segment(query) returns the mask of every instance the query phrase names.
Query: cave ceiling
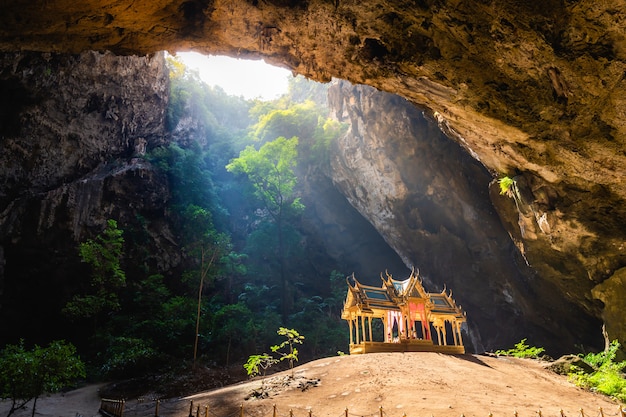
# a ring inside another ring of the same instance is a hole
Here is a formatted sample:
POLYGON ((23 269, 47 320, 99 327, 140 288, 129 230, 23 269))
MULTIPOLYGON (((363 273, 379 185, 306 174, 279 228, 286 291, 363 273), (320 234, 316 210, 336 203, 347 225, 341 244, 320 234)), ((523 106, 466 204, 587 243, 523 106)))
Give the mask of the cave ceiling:
MULTIPOLYGON (((617 303, 625 290, 606 284, 626 262, 625 245, 626 149, 624 142, 626 126, 626 1, 582 0, 459 1, 417 0, 156 0, 145 2, 122 0, 60 0, 14 1, 0 4, 0 51, 31 51, 74 53, 86 50, 110 51, 117 54, 147 54, 162 50, 198 52, 264 60, 321 82, 336 77, 397 94, 424 108, 445 131, 490 171, 494 178, 492 198, 513 240, 528 262, 572 299, 597 316, 610 313, 601 311, 602 303, 617 303), (515 199, 498 196, 495 180, 504 176, 515 177, 520 191, 515 199)), ((614 334, 626 335, 623 319, 603 317, 614 334)))

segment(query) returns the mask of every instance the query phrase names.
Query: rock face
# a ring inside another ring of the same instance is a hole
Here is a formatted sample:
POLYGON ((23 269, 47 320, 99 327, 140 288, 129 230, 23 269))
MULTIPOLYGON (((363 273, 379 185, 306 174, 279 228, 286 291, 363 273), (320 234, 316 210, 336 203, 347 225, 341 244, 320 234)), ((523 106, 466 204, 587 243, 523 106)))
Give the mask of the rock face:
POLYGON ((28 326, 31 332, 45 339, 49 321, 41 320, 38 314, 54 315, 68 299, 72 286, 79 283, 85 272, 78 267, 77 244, 101 231, 109 217, 130 225, 125 231, 129 258, 133 257, 133 241, 149 241, 152 255, 145 265, 127 265, 127 271, 171 268, 180 262, 165 219, 165 204, 169 191, 166 178, 139 156, 165 140, 164 120, 167 103, 168 79, 163 54, 143 57, 123 57, 93 52, 85 52, 77 56, 52 54, 17 53, 0 55, 1 114, 0 165, 2 169, 2 187, 0 191, 0 266, 7 260, 6 268, 0 268, 0 279, 2 320, 0 334, 13 334, 12 325, 28 326), (29 294, 27 298, 15 294, 29 294))
MULTIPOLYGON (((368 219, 409 266, 419 268, 430 291, 441 291, 446 285, 454 290, 455 299, 467 310, 470 336, 474 351, 494 350, 503 345, 512 345, 524 336, 553 352, 560 352, 578 343, 591 344, 600 337, 600 324, 539 276, 527 265, 504 228, 490 200, 489 187, 492 178, 485 168, 457 144, 449 140, 439 129, 435 121, 427 119, 421 111, 402 98, 364 86, 354 86, 344 81, 330 86, 329 102, 339 120, 350 123, 350 130, 334 145, 331 175, 336 185, 354 206, 368 219)), ((370 284, 380 285, 375 274, 361 280, 374 279, 370 284)))
MULTIPOLYGON (((248 58, 261 58, 321 81, 338 77, 400 95, 424 107, 457 142, 484 165, 493 180, 506 175, 516 180, 519 199, 500 198, 494 182, 490 187, 494 204, 513 241, 540 281, 595 317, 605 319, 609 338, 625 340, 623 317, 610 314, 603 304, 624 296, 624 292, 606 298, 603 283, 626 265, 625 238, 626 206, 625 157, 626 109, 625 88, 626 28, 621 20, 626 10, 626 0, 533 1, 483 0, 453 1, 425 0, 407 1, 241 0, 159 0, 140 3, 116 0, 71 2, 52 0, 34 5, 25 0, 0 5, 0 51, 28 50, 78 52, 90 49, 143 54, 165 49, 171 51, 189 49, 248 58)), ((368 213, 373 220, 379 213, 368 213)))

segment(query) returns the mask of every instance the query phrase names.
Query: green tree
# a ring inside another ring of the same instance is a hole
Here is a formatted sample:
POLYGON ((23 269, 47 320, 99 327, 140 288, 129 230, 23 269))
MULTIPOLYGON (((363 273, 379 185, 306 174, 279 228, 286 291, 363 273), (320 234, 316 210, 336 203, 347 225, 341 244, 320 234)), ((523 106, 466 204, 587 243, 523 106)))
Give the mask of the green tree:
POLYGON ((311 101, 306 101, 305 103, 293 105, 287 108, 274 110, 260 117, 258 122, 255 126, 254 136, 262 142, 266 142, 278 137, 286 137, 292 135, 296 135, 300 138, 312 138, 319 123, 319 118, 323 116, 325 112, 324 110, 311 101))
POLYGON ((46 349, 36 345, 31 351, 26 350, 23 341, 18 345, 7 345, 0 353, 0 397, 10 399, 11 405, 7 417, 33 400, 32 417, 35 413, 37 400, 42 394, 57 392, 78 378, 85 376, 85 368, 83 362, 78 358, 74 345, 61 341, 52 341, 46 349))
POLYGON ((187 256, 195 259, 196 267, 196 275, 198 280, 196 320, 193 355, 193 366, 195 369, 197 356, 200 331, 200 322, 202 310, 202 295, 208 280, 213 278, 214 275, 208 275, 216 265, 230 250, 230 241, 227 235, 217 232, 213 226, 211 213, 207 210, 201 207, 193 205, 188 205, 182 215, 184 219, 183 236, 186 243, 184 248, 187 256))
POLYGON ((245 304, 240 302, 240 303, 224 305, 216 311, 213 317, 212 332, 214 339, 220 346, 219 351, 225 350, 225 361, 227 368, 231 361, 232 352, 234 347, 240 348, 245 350, 246 346, 253 340, 255 331, 254 326, 254 321, 255 315, 245 304))
POLYGON ((275 345, 270 348, 273 353, 280 353, 280 361, 287 360, 292 371, 292 378, 293 376, 294 361, 298 361, 298 351, 295 345, 303 343, 305 337, 299 334, 298 330, 281 327, 277 330, 278 335, 284 336, 286 340, 277 345, 275 345), (287 352, 279 352, 283 348, 288 347, 287 352))
POLYGON ((77 318, 96 318, 100 313, 120 310, 119 298, 117 293, 119 289, 125 286, 126 282, 125 273, 121 267, 121 260, 124 256, 123 249, 124 238, 122 237, 123 231, 119 229, 116 220, 108 219, 106 229, 94 239, 81 243, 79 247, 79 253, 82 260, 90 265, 92 271, 90 285, 92 291, 81 295, 77 294, 64 307, 63 312, 70 317, 77 318))
POLYGON ((265 143, 258 151, 251 145, 240 152, 239 157, 232 160, 226 167, 229 172, 240 174, 245 174, 254 187, 255 193, 277 226, 278 254, 280 267, 281 297, 281 313, 283 322, 286 322, 288 313, 288 283, 285 264, 284 223, 288 212, 301 212, 304 208, 294 190, 297 180, 294 170, 296 165, 298 138, 293 136, 290 140, 281 136, 273 141, 265 143))

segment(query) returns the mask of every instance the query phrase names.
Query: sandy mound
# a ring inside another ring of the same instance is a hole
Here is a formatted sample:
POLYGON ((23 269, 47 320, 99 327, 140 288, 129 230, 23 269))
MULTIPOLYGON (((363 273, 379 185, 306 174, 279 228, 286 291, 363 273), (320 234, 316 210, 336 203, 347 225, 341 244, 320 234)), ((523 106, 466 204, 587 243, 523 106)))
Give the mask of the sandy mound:
POLYGON ((288 415, 291 409, 295 417, 306 416, 310 409, 314 416, 343 416, 347 407, 349 416, 379 416, 381 406, 385 415, 391 417, 413 416, 458 417, 462 415, 487 417, 491 412, 495 416, 513 416, 516 410, 520 416, 536 416, 539 410, 544 417, 558 417, 561 409, 567 417, 579 416, 581 407, 587 417, 597 417, 601 406, 607 416, 616 416, 620 405, 604 396, 582 390, 569 383, 567 378, 544 369, 545 363, 514 358, 467 355, 456 356, 432 353, 381 353, 353 356, 346 356, 323 359, 304 364, 294 370, 295 382, 289 386, 280 382, 291 372, 284 372, 266 379, 265 383, 271 387, 268 398, 244 399, 250 396, 251 391, 261 386, 261 380, 254 381, 188 397, 203 409, 206 404, 215 414, 219 408, 229 415, 243 404, 246 415, 269 416, 275 403, 279 415, 288 415), (297 387, 306 381, 319 381, 316 386, 307 386, 303 389, 297 387))
MULTIPOLYGON (((244 416, 259 417, 271 417, 276 404, 277 417, 287 417, 292 409, 293 417, 307 417, 310 411, 313 417, 345 417, 347 408, 348 417, 380 416, 381 408, 385 417, 461 417, 488 417, 490 412, 495 417, 513 417, 516 410, 520 417, 537 417, 540 410, 543 417, 561 417, 560 410, 568 417, 581 417, 581 408, 585 417, 600 417, 599 407, 603 408, 605 417, 618 416, 619 405, 606 397, 577 388, 564 377, 545 369, 546 363, 532 360, 470 355, 448 355, 432 353, 382 353, 326 358, 304 364, 294 369, 293 375, 288 371, 188 397, 161 400, 158 417, 188 417, 193 400, 193 417, 199 412, 199 417, 238 417, 243 403, 244 416)), ((76 391, 41 399, 37 407, 37 416, 65 417, 90 416, 97 414, 98 404, 97 387, 87 387, 76 391)), ((147 417, 155 415, 155 402, 152 398, 127 399, 125 417, 147 417)), ((0 417, 6 414, 8 403, 0 403, 0 417)), ((30 408, 19 413, 16 417, 30 416, 30 408)))

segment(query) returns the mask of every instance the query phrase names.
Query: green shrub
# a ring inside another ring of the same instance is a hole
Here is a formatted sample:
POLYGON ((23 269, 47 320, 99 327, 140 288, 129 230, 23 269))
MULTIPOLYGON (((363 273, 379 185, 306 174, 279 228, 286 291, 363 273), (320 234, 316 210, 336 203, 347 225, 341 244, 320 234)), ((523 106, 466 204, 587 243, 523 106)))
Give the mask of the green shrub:
POLYGON ((499 356, 511 356, 519 358, 531 358, 536 359, 546 350, 541 347, 532 347, 526 344, 526 337, 520 341, 521 342, 516 343, 514 348, 506 350, 498 350, 494 353, 499 356))
POLYGON ((61 340, 52 341, 47 347, 34 346, 30 351, 25 348, 23 340, 19 345, 6 345, 0 352, 0 399, 10 399, 10 408, 6 417, 11 416, 16 410, 23 409, 32 399, 32 416, 34 417, 38 398, 43 394, 57 392, 73 383, 76 379, 85 377, 85 366, 76 353, 76 348, 71 344, 61 340))
POLYGON ((622 401, 626 401, 626 380, 622 371, 626 366, 626 361, 615 362, 615 358, 620 345, 616 340, 612 342, 607 350, 599 353, 590 353, 582 357, 584 360, 594 367, 595 371, 589 374, 585 373, 576 367, 572 371, 569 375, 571 380, 578 386, 602 393, 622 401))
POLYGON ((107 377, 122 378, 134 377, 139 376, 147 372, 154 367, 158 360, 158 352, 145 341, 141 339, 126 337, 114 337, 103 355, 103 364, 101 368, 102 375, 107 377))

